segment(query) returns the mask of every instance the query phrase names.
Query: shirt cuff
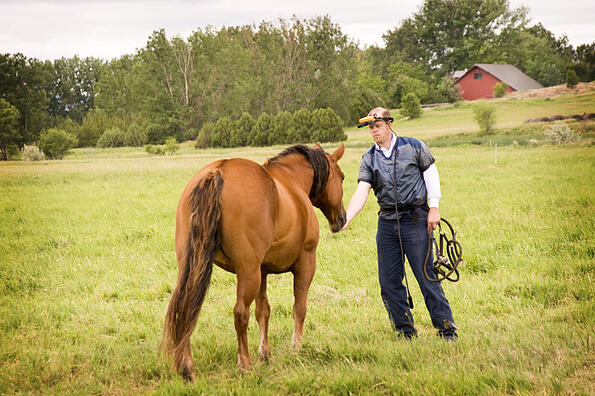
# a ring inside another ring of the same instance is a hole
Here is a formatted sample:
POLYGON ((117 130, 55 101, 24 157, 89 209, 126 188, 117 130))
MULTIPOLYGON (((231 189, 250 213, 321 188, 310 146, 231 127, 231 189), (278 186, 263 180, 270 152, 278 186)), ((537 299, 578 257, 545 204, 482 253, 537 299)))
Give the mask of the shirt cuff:
POLYGON ((440 198, 434 197, 430 198, 429 199, 429 208, 434 207, 438 208, 439 206, 439 202, 440 198))

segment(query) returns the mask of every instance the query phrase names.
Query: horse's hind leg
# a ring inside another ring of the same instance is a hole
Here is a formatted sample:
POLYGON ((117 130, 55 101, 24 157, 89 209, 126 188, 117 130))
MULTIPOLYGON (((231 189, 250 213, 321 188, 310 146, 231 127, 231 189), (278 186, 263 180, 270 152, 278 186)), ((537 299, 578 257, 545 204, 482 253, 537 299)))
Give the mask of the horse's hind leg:
POLYGON ((294 319, 294 333, 292 339, 292 345, 298 353, 301 348, 303 329, 307 308, 307 294, 314 275, 316 263, 316 255, 315 250, 303 252, 297 261, 293 271, 294 277, 294 295, 295 299, 293 311, 294 319))
POLYGON ((245 371, 249 370, 251 366, 251 362, 248 349, 247 334, 247 330, 250 313, 250 306, 252 302, 256 297, 260 288, 261 278, 259 267, 260 263, 252 267, 248 266, 237 271, 237 301, 234 310, 234 321, 237 335, 238 345, 238 366, 240 370, 245 371))
POLYGON ((260 331, 259 360, 268 361, 270 357, 270 347, 268 339, 268 325, 270 314, 270 305, 269 305, 266 293, 267 283, 267 275, 263 273, 258 295, 256 299, 255 317, 259 325, 260 331))

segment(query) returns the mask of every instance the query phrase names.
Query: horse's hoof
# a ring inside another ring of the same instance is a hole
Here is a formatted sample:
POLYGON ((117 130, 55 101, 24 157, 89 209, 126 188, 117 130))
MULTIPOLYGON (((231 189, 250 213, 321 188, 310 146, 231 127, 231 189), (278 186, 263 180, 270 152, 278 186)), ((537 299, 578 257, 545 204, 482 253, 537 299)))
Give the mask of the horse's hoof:
POLYGON ((259 360, 268 363, 270 359, 270 348, 265 348, 261 347, 260 349, 259 347, 259 360))
POLYGON ((183 367, 181 371, 181 375, 184 379, 185 380, 189 382, 194 382, 194 381, 196 378, 196 376, 193 370, 187 367, 183 367))

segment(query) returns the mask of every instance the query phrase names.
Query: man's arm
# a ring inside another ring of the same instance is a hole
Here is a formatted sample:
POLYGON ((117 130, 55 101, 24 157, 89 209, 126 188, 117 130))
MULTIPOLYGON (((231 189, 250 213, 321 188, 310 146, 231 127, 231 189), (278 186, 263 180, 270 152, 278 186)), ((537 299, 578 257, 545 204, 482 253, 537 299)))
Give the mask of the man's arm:
POLYGON ((346 212, 346 222, 344 226, 341 231, 347 228, 349 224, 357 215, 364 207, 370 192, 371 188, 371 184, 364 181, 360 181, 350 201, 348 208, 346 212))
POLYGON ((438 208, 439 201, 441 197, 441 191, 438 171, 434 163, 427 170, 423 172, 423 175, 426 187, 428 198, 429 209, 427 221, 428 227, 428 232, 436 228, 436 227, 440 221, 440 216, 438 208))

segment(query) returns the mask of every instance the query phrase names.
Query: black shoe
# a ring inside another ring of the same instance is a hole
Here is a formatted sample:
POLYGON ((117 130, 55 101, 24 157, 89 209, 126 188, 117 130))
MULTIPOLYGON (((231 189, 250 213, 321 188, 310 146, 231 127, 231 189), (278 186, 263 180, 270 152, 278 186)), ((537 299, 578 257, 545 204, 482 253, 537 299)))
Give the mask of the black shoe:
POLYGON ((455 332, 447 334, 439 333, 439 336, 443 338, 446 342, 456 342, 458 338, 458 336, 456 332, 455 332))
POLYGON ((397 333, 398 337, 402 337, 409 340, 417 337, 417 332, 415 331, 406 331, 408 332, 397 330, 397 333))

